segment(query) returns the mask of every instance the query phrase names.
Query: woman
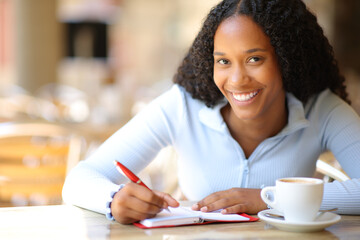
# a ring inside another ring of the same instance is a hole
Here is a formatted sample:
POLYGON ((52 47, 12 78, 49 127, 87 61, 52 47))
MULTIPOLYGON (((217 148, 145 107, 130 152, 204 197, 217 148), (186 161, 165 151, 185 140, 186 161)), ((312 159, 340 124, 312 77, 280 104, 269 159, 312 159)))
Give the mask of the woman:
POLYGON ((172 144, 179 156, 178 175, 181 190, 188 199, 198 201, 193 210, 209 211, 221 209, 223 213, 234 213, 243 212, 254 214, 267 208, 260 196, 261 187, 275 184, 275 179, 292 176, 311 177, 315 171, 317 158, 324 150, 331 150, 352 180, 344 182, 326 183, 322 208, 339 207, 339 213, 360 215, 360 119, 348 104, 343 78, 340 74, 330 46, 315 18, 300 0, 224 0, 211 10, 174 79, 175 84, 170 90, 151 102, 147 108, 136 116, 110 138, 88 159, 80 163, 69 175, 64 186, 63 195, 65 201, 85 208, 104 213, 108 211, 107 216, 125 224, 153 216, 167 206, 178 207, 178 202, 168 194, 149 190, 134 183, 120 184, 127 182, 114 168, 113 161, 117 159, 133 171, 138 172, 146 166, 162 148, 172 144))

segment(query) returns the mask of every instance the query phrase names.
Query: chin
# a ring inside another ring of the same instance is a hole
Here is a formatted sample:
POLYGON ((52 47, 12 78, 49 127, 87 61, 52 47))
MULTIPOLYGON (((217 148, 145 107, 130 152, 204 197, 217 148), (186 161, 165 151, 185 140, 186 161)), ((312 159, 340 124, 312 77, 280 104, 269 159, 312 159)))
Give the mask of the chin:
POLYGON ((256 119, 257 115, 258 114, 254 114, 254 112, 250 113, 241 113, 235 112, 235 116, 240 120, 247 121, 256 119))

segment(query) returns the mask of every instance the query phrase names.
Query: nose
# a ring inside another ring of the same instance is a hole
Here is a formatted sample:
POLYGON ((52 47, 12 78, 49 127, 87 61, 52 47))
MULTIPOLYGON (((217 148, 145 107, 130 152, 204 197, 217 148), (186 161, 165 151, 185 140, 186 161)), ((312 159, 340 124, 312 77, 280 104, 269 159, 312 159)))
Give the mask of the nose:
POLYGON ((231 75, 230 80, 235 83, 245 83, 250 81, 250 77, 249 77, 245 68, 240 66, 235 66, 233 70, 231 75))

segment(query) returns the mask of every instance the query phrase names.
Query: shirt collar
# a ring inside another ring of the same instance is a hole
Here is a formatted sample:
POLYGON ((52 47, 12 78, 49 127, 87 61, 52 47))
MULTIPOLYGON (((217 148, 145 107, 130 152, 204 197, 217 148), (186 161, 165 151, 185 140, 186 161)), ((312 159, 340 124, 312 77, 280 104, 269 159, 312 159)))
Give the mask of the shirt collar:
MULTIPOLYGON (((306 127, 309 125, 309 121, 306 119, 304 109, 302 102, 297 99, 292 93, 286 93, 287 101, 287 106, 289 110, 288 123, 277 136, 287 135, 294 132, 298 130, 306 127)), ((220 131, 227 129, 227 127, 221 114, 221 110, 223 106, 224 106, 228 103, 225 97, 222 101, 212 108, 205 106, 200 109, 199 114, 199 118, 202 123, 207 126, 215 130, 220 131)))
POLYGON ((208 107, 205 105, 200 109, 199 114, 199 120, 205 125, 215 130, 220 131, 227 128, 226 124, 221 114, 221 109, 229 102, 224 98, 223 100, 212 108, 208 107))
POLYGON ((291 133, 309 126, 309 120, 306 119, 305 114, 304 107, 301 101, 296 98, 293 94, 289 93, 286 94, 287 98, 287 105, 289 113, 288 119, 288 123, 282 130, 278 135, 278 136, 283 135, 288 135, 291 133))

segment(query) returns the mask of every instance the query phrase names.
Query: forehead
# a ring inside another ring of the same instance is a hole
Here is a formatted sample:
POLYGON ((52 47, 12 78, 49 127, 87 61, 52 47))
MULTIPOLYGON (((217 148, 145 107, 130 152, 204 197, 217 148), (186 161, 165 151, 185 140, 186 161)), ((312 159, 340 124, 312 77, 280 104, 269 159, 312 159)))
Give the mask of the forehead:
POLYGON ((215 47, 220 44, 225 44, 227 45, 232 43, 229 43, 236 41, 236 45, 250 45, 246 47, 271 47, 270 43, 270 39, 268 37, 263 31, 260 26, 253 21, 250 17, 241 15, 233 16, 224 20, 219 26, 215 33, 214 40, 215 47))

